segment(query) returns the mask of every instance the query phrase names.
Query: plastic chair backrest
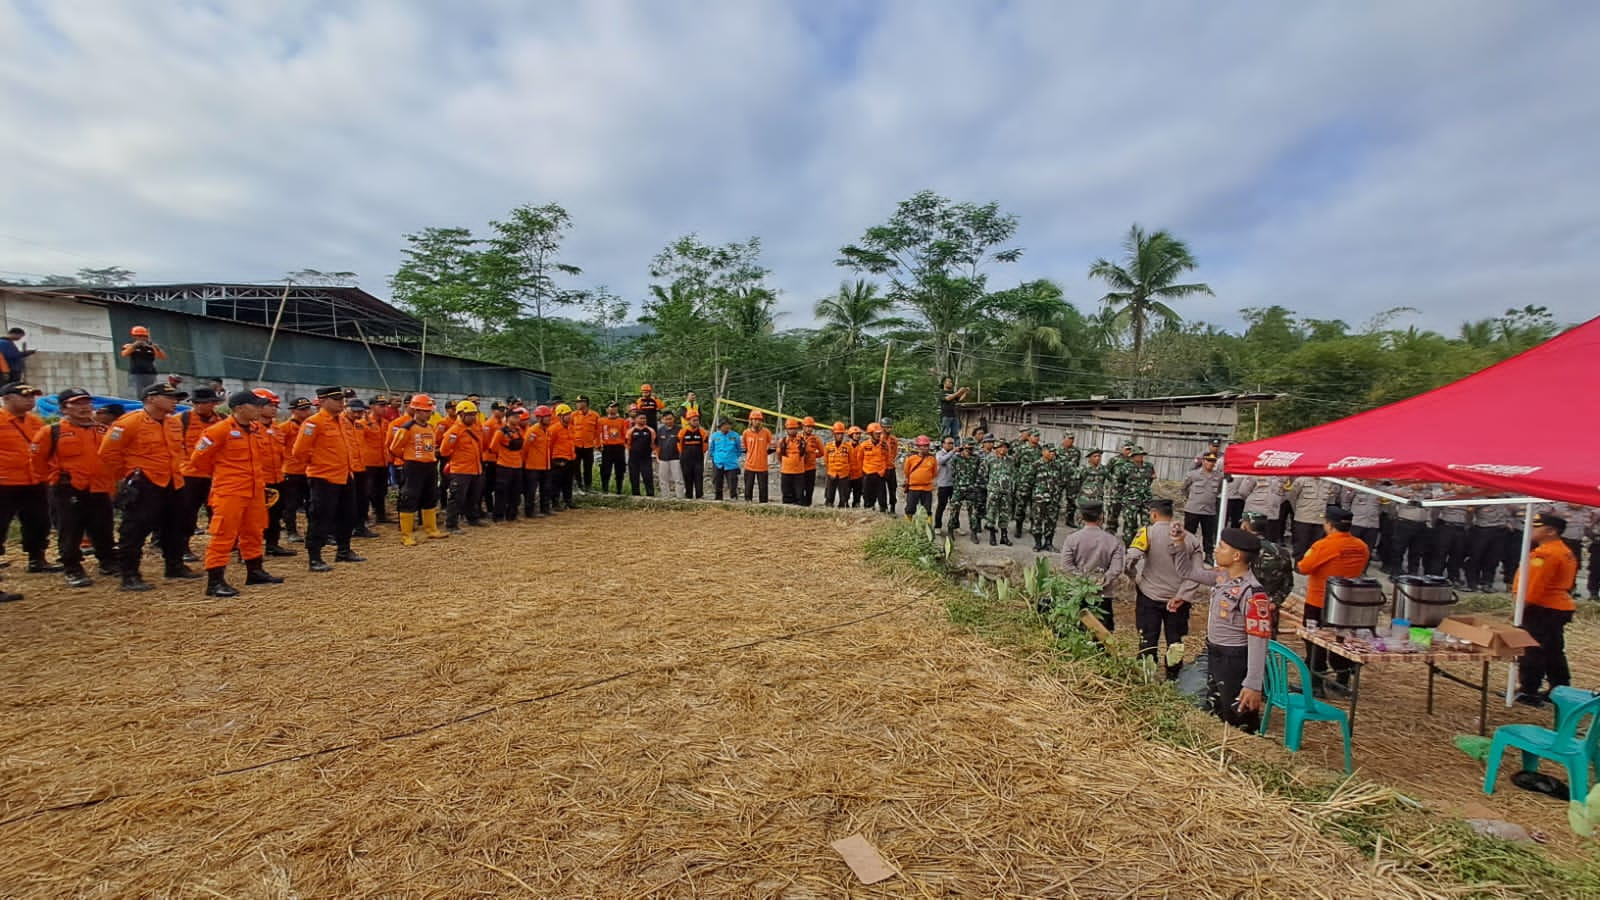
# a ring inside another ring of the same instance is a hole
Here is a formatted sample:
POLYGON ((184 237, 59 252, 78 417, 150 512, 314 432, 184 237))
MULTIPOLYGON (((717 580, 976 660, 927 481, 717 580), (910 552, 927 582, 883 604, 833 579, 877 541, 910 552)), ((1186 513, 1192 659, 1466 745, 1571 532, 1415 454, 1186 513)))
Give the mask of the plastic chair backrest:
POLYGON ((1266 668, 1265 686, 1269 701, 1279 706, 1286 706, 1286 700, 1290 692, 1291 667, 1300 677, 1301 692, 1308 697, 1312 694, 1311 674, 1308 666, 1293 650, 1277 641, 1269 641, 1266 668))
POLYGON ((1600 729, 1596 729, 1600 722, 1600 696, 1596 696, 1565 717, 1557 734, 1558 739, 1573 740, 1578 740, 1577 730, 1581 722, 1589 721, 1587 736, 1592 739, 1600 729))

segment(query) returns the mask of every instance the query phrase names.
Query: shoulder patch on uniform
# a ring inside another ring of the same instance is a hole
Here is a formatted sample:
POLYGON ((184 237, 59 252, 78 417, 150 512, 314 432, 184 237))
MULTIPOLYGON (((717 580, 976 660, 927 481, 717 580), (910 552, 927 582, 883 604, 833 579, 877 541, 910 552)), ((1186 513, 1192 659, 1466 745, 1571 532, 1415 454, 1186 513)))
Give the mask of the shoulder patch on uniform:
POLYGON ((302 433, 311 434, 315 432, 316 426, 308 420, 301 428, 302 433))
POLYGON ((234 438, 239 438, 243 436, 242 432, 238 430, 230 430, 230 436, 234 438))
POLYGON ((1145 551, 1149 550, 1148 527, 1140 529, 1134 540, 1130 543, 1130 548, 1145 551))
POLYGON ((115 425, 109 430, 107 437, 108 440, 120 440, 123 435, 125 430, 123 426, 115 425))
POLYGON ((201 451, 208 449, 214 444, 209 437, 202 436, 196 446, 196 450, 201 451))
POLYGON ((1546 561, 1541 557, 1533 557, 1530 561, 1530 565, 1536 567, 1542 567, 1546 561))

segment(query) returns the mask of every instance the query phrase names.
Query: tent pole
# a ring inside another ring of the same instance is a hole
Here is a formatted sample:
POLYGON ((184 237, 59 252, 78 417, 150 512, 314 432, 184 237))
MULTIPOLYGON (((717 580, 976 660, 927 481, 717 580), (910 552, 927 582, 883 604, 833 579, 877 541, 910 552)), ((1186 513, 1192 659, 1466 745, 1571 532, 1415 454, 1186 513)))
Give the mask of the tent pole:
POLYGON ((1229 497, 1229 485, 1232 477, 1225 474, 1222 480, 1217 517, 1216 531, 1219 536, 1226 525, 1226 516, 1229 497))
MULTIPOLYGON (((1528 591, 1529 580, 1527 576, 1531 543, 1531 530, 1533 526, 1534 504, 1530 501, 1525 507, 1523 528, 1518 559, 1519 563, 1516 575, 1517 585, 1513 625, 1518 627, 1522 626, 1528 591)), ((1508 668, 1505 702, 1508 708, 1513 705, 1517 667, 1513 665, 1508 668)))

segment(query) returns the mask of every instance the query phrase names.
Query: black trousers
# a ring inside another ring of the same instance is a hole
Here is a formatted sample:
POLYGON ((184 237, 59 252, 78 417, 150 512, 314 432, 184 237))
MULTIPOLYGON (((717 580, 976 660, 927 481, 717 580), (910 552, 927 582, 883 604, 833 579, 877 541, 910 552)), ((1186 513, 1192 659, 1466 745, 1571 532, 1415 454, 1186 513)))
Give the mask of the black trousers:
POLYGON ((862 506, 869 509, 876 508, 886 512, 889 508, 888 498, 885 491, 885 479, 883 475, 872 473, 866 473, 862 480, 862 506))
POLYGON ((1263 534, 1270 540, 1277 544, 1281 544, 1283 539, 1284 525, 1284 520, 1280 517, 1265 520, 1263 524, 1263 534))
POLYGON ((278 510, 278 519, 281 526, 291 534, 300 534, 296 516, 305 507, 309 494, 307 476, 303 474, 285 474, 278 504, 274 508, 278 510))
POLYGON ((446 527, 455 528, 463 517, 471 522, 481 521, 482 515, 480 507, 485 477, 481 474, 453 473, 450 476, 451 487, 446 512, 446 527))
POLYGON ((830 507, 838 506, 842 508, 848 505, 850 490, 850 481, 847 477, 837 476, 827 476, 824 484, 825 506, 830 507))
POLYGON ((1321 521, 1311 522, 1302 522, 1297 520, 1293 523, 1292 532, 1294 555, 1296 561, 1303 557, 1313 543, 1324 535, 1321 521))
POLYGON ((724 487, 726 487, 727 499, 732 500, 738 500, 739 474, 740 470, 735 468, 726 469, 713 467, 714 500, 724 500, 724 487))
POLYGON ((366 497, 375 522, 380 523, 388 521, 386 505, 386 500, 388 489, 388 470, 386 466, 372 466, 365 469, 366 485, 366 497))
POLYGON ((653 457, 647 454, 640 453, 631 455, 628 461, 629 467, 629 480, 633 496, 639 496, 642 481, 646 496, 655 497, 653 457))
POLYGON ((341 485, 322 478, 308 477, 309 498, 306 545, 310 559, 321 559, 321 550, 331 542, 341 552, 348 551, 359 513, 355 500, 355 485, 349 481, 341 485))
POLYGON ((804 483, 804 473, 780 473, 780 491, 782 503, 786 505, 798 505, 800 501, 800 493, 804 483))
POLYGON ((1361 540, 1367 545, 1369 552, 1369 559, 1373 556, 1378 544, 1379 528, 1375 526, 1353 526, 1350 533, 1357 538, 1361 540))
POLYGON ((953 485, 937 486, 937 503, 933 515, 935 529, 943 528, 943 517, 953 493, 953 485))
MULTIPOLYGON (((20 519, 22 546, 29 559, 43 561, 47 550, 50 527, 49 493, 45 484, 23 485, 0 486, 0 550, 4 547, 13 519, 20 519)), ((180 563, 189 532, 183 532, 178 556, 180 563)))
POLYGON ((1136 625, 1140 637, 1139 656, 1156 657, 1163 632, 1169 646, 1184 641, 1189 631, 1190 607, 1186 604, 1177 612, 1168 611, 1166 602, 1149 597, 1142 590, 1137 592, 1135 613, 1136 625))
POLYGON ((1245 501, 1244 497, 1230 497, 1227 502, 1226 517, 1226 526, 1235 528, 1240 527, 1245 501))
POLYGON ((615 489, 618 494, 623 493, 624 474, 626 466, 626 452, 624 445, 604 445, 601 450, 600 466, 601 476, 601 492, 608 491, 612 474, 615 474, 615 489))
POLYGON ((1431 560, 1426 566, 1427 575, 1445 575, 1453 581, 1460 581, 1465 561, 1467 542, 1467 525, 1453 523, 1437 523, 1433 529, 1435 538, 1431 560))
POLYGON ((1394 536, 1395 546, 1393 556, 1396 574, 1422 574, 1428 554, 1431 541, 1430 528, 1426 522, 1397 518, 1394 525, 1394 536))
POLYGON ((1468 536, 1470 563, 1467 579, 1470 587, 1491 585, 1495 578, 1496 570, 1502 563, 1504 538, 1509 530, 1503 527, 1489 527, 1473 526, 1469 531, 1468 536))
POLYGON ((265 546, 270 547, 280 547, 283 524, 283 516, 282 511, 287 493, 287 485, 281 482, 274 484, 268 484, 267 489, 278 491, 278 502, 268 508, 268 523, 263 535, 265 546))
POLYGON ((551 477, 553 481, 552 485, 555 495, 566 508, 574 508, 573 498, 576 473, 576 463, 575 459, 552 459, 551 477))
POLYGON ((198 526, 199 511, 207 506, 212 479, 200 477, 186 477, 182 491, 185 504, 185 519, 186 527, 183 534, 186 545, 198 526))
POLYGON ((932 504, 933 492, 924 490, 908 490, 906 496, 906 503, 905 514, 907 518, 913 518, 919 506, 931 516, 933 511, 932 504))
POLYGON ((1544 682, 1548 680, 1549 688, 1571 684, 1571 676, 1565 652, 1565 628, 1575 613, 1531 604, 1525 607, 1522 626, 1540 645, 1525 650, 1518 664, 1520 691, 1527 694, 1539 693, 1544 682))
POLYGON ((369 481, 364 468, 357 472, 352 472, 348 477, 348 483, 351 487, 354 505, 354 519, 357 530, 365 527, 365 519, 369 503, 368 492, 369 481))
POLYGON ((884 492, 889 511, 895 510, 897 503, 897 471, 891 460, 891 466, 883 475, 884 492))
POLYGON ((849 505, 853 508, 860 507, 864 494, 864 484, 865 476, 848 479, 848 485, 849 505))
POLYGON ((768 473, 764 471, 756 471, 744 470, 744 485, 746 502, 753 502, 757 499, 756 490, 759 485, 759 503, 765 503, 769 502, 768 491, 768 473))
POLYGON ((702 499, 704 495, 704 453, 690 453, 683 456, 680 463, 684 484, 684 495, 686 499, 702 499))
MULTIPOLYGON (((188 535, 183 531, 186 503, 180 488, 157 486, 141 478, 130 494, 126 481, 119 488, 119 506, 123 513, 118 536, 119 569, 124 577, 138 576, 145 543, 152 533, 160 532, 163 557, 167 570, 181 569, 188 535)), ((9 526, 9 519, 2 524, 9 526)))
MULTIPOLYGON (((1575 559, 1575 571, 1581 569, 1583 564, 1583 541, 1580 539, 1563 538, 1564 542, 1572 552, 1575 559)), ((1593 560, 1591 560, 1591 565, 1593 564, 1593 560)))
POLYGON ((803 476, 803 482, 800 491, 800 505, 809 507, 813 504, 817 475, 817 471, 814 466, 806 471, 803 476))
POLYGON ((576 462, 577 468, 576 472, 580 484, 585 491, 592 489, 595 454, 594 447, 578 447, 576 451, 576 462))
POLYGON ((1587 589, 1591 598, 1600 593, 1600 568, 1596 564, 1596 560, 1600 558, 1600 539, 1590 541, 1589 548, 1590 561, 1587 579, 1587 589))
POLYGON ((1217 526, 1217 517, 1215 513, 1196 513, 1184 512, 1184 529, 1192 534, 1200 533, 1206 556, 1212 554, 1216 543, 1218 531, 1217 526))
POLYGON ((499 467, 496 462, 485 460, 481 463, 480 486, 476 503, 469 508, 472 514, 468 516, 469 520, 478 520, 487 515, 492 515, 495 508, 498 485, 498 473, 499 467))
POLYGON ((538 513, 548 514, 551 510, 550 483, 550 469, 525 469, 523 475, 523 489, 524 493, 523 510, 525 516, 531 517, 538 513))
MULTIPOLYGON (((1345 657, 1329 653, 1325 648, 1308 642, 1306 660, 1314 676, 1331 668, 1341 685, 1345 683, 1353 666, 1352 662, 1345 657)), ((1321 623, 1323 610, 1317 607, 1305 606, 1303 610, 1303 623, 1321 623)))
POLYGON ((60 562, 68 574, 83 573, 83 554, 81 543, 85 534, 89 537, 96 558, 102 568, 116 568, 117 564, 113 534, 113 509, 110 494, 79 490, 68 484, 58 484, 50 488, 58 526, 58 551, 60 562))
POLYGON ((497 466, 492 518, 497 521, 515 521, 517 517, 517 510, 523 499, 525 474, 528 470, 511 466, 497 466))
POLYGON ((1207 709, 1223 721, 1248 733, 1254 733, 1259 729, 1260 715, 1258 711, 1242 712, 1234 707, 1242 690, 1248 666, 1248 647, 1224 647, 1212 644, 1208 646, 1208 666, 1207 709))
POLYGON ((424 509, 436 509, 439 504, 439 485, 436 464, 429 462, 408 461, 404 463, 402 470, 402 480, 397 507, 398 511, 403 514, 414 514, 424 509))

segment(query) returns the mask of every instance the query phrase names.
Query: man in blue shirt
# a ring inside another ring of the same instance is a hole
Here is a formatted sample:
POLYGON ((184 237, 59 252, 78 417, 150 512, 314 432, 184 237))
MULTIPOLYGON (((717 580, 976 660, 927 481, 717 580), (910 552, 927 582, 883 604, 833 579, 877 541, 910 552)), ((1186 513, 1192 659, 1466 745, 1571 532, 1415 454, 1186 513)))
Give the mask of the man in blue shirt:
POLYGON ((732 422, 723 417, 718 423, 718 429, 710 438, 710 456, 713 469, 714 500, 724 500, 724 483, 727 488, 729 500, 737 500, 739 473, 741 469, 740 459, 743 449, 741 436, 732 431, 732 422))
POLYGON ((0 358, 4 365, 3 383, 17 383, 26 381, 27 358, 37 351, 30 349, 23 349, 20 345, 26 335, 25 329, 14 327, 9 330, 4 338, 0 338, 0 358))

